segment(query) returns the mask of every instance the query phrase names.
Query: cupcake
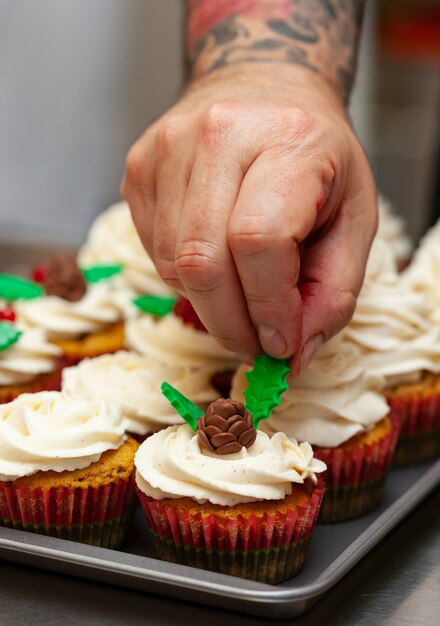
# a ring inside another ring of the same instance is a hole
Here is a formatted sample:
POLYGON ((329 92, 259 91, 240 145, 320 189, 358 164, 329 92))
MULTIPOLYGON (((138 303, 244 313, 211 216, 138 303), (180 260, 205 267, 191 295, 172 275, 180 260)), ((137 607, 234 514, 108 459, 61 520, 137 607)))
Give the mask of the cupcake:
POLYGON ((433 318, 433 311, 426 296, 413 290, 407 285, 404 275, 398 275, 389 250, 383 242, 375 241, 367 267, 365 282, 361 290, 354 316, 344 332, 346 338, 361 350, 360 360, 363 367, 373 373, 381 375, 384 379, 383 392, 393 410, 401 419, 402 429, 395 455, 396 464, 403 465, 420 462, 440 454, 440 326, 433 318))
POLYGON ((9 402, 21 394, 47 390, 59 390, 61 381, 60 374, 60 366, 61 350, 54 345, 48 342, 44 331, 40 329, 21 330, 14 324, 7 322, 0 322, 0 404, 9 402))
POLYGON ((121 407, 126 431, 140 440, 157 431, 171 425, 182 423, 180 416, 173 410, 160 391, 160 385, 164 379, 169 380, 177 389, 191 400, 204 408, 219 395, 210 382, 215 370, 209 364, 194 370, 187 363, 167 365, 152 357, 140 355, 133 352, 122 351, 115 354, 84 360, 75 367, 63 369, 63 390, 74 395, 89 395, 97 399, 106 400, 121 407))
POLYGON ((91 227, 86 242, 79 251, 78 260, 82 266, 113 263, 122 263, 124 270, 122 280, 125 284, 139 294, 154 294, 166 296, 176 293, 161 279, 152 261, 143 247, 132 219, 129 208, 126 202, 120 202, 110 207, 97 218, 91 227))
POLYGON ((402 275, 403 282, 409 289, 423 296, 429 304, 431 308, 431 316, 434 323, 440 324, 440 220, 431 228, 422 240, 418 248, 410 265, 402 275))
MULTIPOLYGON (((369 374, 359 365, 359 350, 344 340, 340 334, 322 346, 309 366, 297 377, 290 381, 280 406, 275 408, 269 420, 265 421, 261 427, 269 436, 281 431, 294 440, 307 441, 312 444, 315 457, 324 461, 327 465, 326 490, 320 514, 320 521, 341 521, 362 515, 378 506, 383 496, 385 483, 401 424, 394 416, 390 415, 387 403, 379 392, 382 382, 380 377, 369 374)), ((247 366, 241 365, 234 378, 231 394, 233 399, 242 400, 246 382, 247 366)))
MULTIPOLYGON (((239 362, 235 354, 224 348, 211 336, 207 332, 188 300, 182 298, 176 301, 171 311, 161 317, 142 313, 127 320, 125 327, 125 336, 127 348, 171 366, 188 366, 194 371, 202 371, 208 368, 213 371, 212 382, 221 395, 228 395, 232 376, 239 362)), ((142 308, 146 310, 151 310, 150 306, 142 308)))
POLYGON ((90 282, 86 282, 87 271, 79 269, 74 258, 67 253, 62 252, 54 256, 48 266, 44 278, 45 295, 31 300, 18 300, 16 304, 17 318, 24 327, 33 328, 41 328, 47 333, 48 339, 62 350, 64 358, 63 366, 74 365, 84 358, 118 351, 124 347, 124 318, 131 312, 133 292, 121 284, 118 275, 107 278, 106 267, 101 268, 103 277, 99 281, 99 267, 90 273, 90 282))
POLYGON ((74 398, 54 391, 22 395, 13 401, 0 406, 0 525, 109 548, 117 548, 125 536, 134 506, 133 474, 135 453, 138 446, 137 442, 125 436, 120 409, 104 402, 81 398, 74 398))
POLYGON ((403 218, 394 211, 389 201, 379 194, 378 201, 378 228, 376 238, 384 241, 391 252, 393 256, 399 271, 403 270, 410 262, 413 244, 406 232, 406 226, 403 218))
POLYGON ((325 470, 325 465, 313 457, 312 449, 307 443, 298 444, 280 433, 271 437, 253 428, 251 416, 240 403, 220 398, 197 421, 197 433, 187 424, 172 426, 153 435, 140 446, 135 458, 137 492, 161 557, 170 561, 272 584, 278 583, 292 577, 301 569, 318 513, 323 493, 323 486, 316 474, 325 470))

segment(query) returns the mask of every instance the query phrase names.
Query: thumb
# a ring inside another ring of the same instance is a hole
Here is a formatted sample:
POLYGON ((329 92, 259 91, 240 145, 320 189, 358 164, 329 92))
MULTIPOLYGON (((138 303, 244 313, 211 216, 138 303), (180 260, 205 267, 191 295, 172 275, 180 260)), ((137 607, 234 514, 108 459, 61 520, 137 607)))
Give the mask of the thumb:
POLYGON ((345 204, 337 213, 329 229, 305 248, 301 260, 300 290, 303 307, 303 326, 301 346, 301 369, 307 367, 320 345, 342 330, 349 322, 355 309, 357 299, 363 280, 370 247, 375 233, 377 221, 375 198, 373 191, 367 195, 363 194, 357 199, 345 204))

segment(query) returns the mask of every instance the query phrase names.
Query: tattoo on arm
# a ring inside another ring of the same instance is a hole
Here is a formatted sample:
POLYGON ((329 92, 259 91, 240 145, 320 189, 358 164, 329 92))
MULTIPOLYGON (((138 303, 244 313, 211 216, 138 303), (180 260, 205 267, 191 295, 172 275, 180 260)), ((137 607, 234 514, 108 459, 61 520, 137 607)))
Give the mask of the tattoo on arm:
POLYGON ((249 63, 286 63, 303 67, 317 74, 321 74, 341 92, 344 100, 348 99, 355 73, 357 50, 365 0, 215 0, 187 0, 187 52, 189 65, 193 75, 202 75, 230 65, 249 63))

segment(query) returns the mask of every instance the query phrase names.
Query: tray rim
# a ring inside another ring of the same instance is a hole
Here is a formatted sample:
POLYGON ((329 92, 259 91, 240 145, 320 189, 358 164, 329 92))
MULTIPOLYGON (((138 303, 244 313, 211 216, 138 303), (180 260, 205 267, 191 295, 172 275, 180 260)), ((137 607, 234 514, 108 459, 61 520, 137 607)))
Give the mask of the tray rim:
MULTIPOLYGON (((342 551, 338 557, 311 583, 297 587, 280 587, 241 579, 238 587, 236 577, 206 571, 162 561, 150 557, 100 548, 12 529, 0 527, 0 558, 32 564, 40 558, 44 561, 36 566, 45 569, 55 569, 56 564, 73 565, 87 573, 102 572, 104 576, 84 576, 102 582, 108 582, 111 577, 122 576, 124 580, 116 582, 119 586, 145 590, 144 585, 150 583, 180 591, 197 591, 197 603, 216 605, 216 600, 224 598, 239 604, 230 607, 244 613, 262 615, 261 609, 271 607, 284 610, 278 619, 298 616, 311 606, 343 577, 440 483, 440 458, 427 468, 423 474, 342 551), (300 601, 304 604, 299 612, 294 610, 300 601), (26 559, 13 558, 23 554, 26 559)), ((168 594, 186 600, 179 593, 168 594)), ((272 618, 277 619, 277 615, 269 614, 272 618)))

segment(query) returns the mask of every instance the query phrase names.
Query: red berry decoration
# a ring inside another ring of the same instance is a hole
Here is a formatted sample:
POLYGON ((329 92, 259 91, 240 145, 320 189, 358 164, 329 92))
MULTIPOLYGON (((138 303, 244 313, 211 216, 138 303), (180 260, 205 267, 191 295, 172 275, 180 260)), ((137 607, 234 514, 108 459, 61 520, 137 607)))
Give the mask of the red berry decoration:
POLYGON ((10 306, 6 306, 4 309, 0 310, 0 320, 3 320, 11 322, 15 321, 16 317, 16 315, 14 309, 10 306))
POLYGON ((36 265, 35 265, 33 269, 32 270, 31 277, 36 283, 43 284, 45 281, 47 273, 47 264, 41 263, 36 265))
POLYGON ((173 312, 175 316, 180 318, 185 324, 192 325, 196 330, 204 332, 208 332, 195 311, 189 300, 185 298, 180 298, 175 304, 173 308, 173 312))

